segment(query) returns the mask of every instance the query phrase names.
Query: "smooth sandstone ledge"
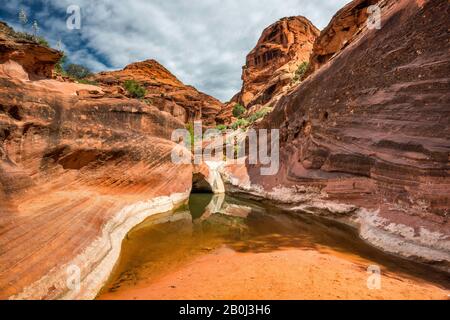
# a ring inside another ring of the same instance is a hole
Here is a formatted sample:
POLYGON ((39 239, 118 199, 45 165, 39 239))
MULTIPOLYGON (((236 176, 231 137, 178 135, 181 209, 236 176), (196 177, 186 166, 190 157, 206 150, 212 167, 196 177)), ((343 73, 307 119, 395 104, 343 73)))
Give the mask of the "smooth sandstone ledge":
POLYGON ((45 297, 49 287, 53 287, 59 294, 57 299, 66 300, 90 300, 95 298, 108 279, 116 263, 120 257, 122 242, 130 230, 143 222, 148 218, 154 215, 174 210, 188 199, 190 194, 190 189, 183 193, 176 193, 169 196, 157 197, 147 201, 140 202, 127 206, 122 209, 110 220, 106 223, 102 229, 101 235, 85 249, 83 253, 74 258, 70 263, 53 270, 36 282, 24 289, 20 294, 10 297, 11 300, 38 299, 45 297), (78 287, 73 285, 77 270, 80 270, 80 286, 78 287))

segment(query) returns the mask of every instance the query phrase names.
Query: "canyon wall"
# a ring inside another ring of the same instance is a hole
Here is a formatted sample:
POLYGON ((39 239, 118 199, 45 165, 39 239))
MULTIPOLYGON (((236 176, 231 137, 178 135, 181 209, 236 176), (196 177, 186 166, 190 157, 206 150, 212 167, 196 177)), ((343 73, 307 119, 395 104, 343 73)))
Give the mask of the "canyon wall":
POLYGON ((0 33, 0 298, 35 299, 94 298, 107 278, 119 256, 122 240, 130 229, 150 215, 171 210, 188 197, 192 184, 193 168, 189 165, 174 166, 170 158, 174 144, 170 141, 172 130, 185 127, 184 123, 146 103, 112 92, 111 88, 57 81, 47 78, 61 55, 56 51, 0 33), (77 289, 66 284, 71 275, 76 277, 80 271, 81 289, 77 289), (29 79, 39 75, 40 80, 29 79))
POLYGON ((277 100, 281 96, 301 81, 297 76, 296 72, 302 64, 309 61, 315 40, 319 35, 319 31, 307 18, 300 16, 282 18, 264 30, 254 49, 246 56, 246 63, 243 67, 242 78, 243 83, 241 91, 234 96, 221 110, 216 118, 219 123, 229 123, 232 116, 233 107, 238 103, 249 109, 248 114, 254 113, 265 107, 271 107, 277 100))
POLYGON ((303 62, 307 62, 310 58, 314 42, 319 34, 319 30, 307 19, 299 16, 281 19, 264 30, 255 48, 247 55, 246 64, 243 68, 242 78, 243 84, 241 91, 235 99, 245 107, 249 108, 256 104, 263 105, 267 104, 275 96, 284 90, 288 86, 292 84, 295 76, 295 72, 303 62))
MULTIPOLYGON (((448 38, 450 5, 448 1, 433 0, 423 1, 402 0, 398 1, 381 1, 382 25, 381 30, 361 28, 363 14, 359 5, 368 1, 353 1, 336 15, 324 33, 342 28, 343 21, 350 23, 349 30, 362 30, 352 35, 349 44, 336 47, 337 52, 293 91, 283 96, 277 104, 274 111, 263 120, 258 128, 281 129, 281 170, 276 176, 261 176, 259 166, 229 166, 224 174, 230 184, 244 192, 296 205, 296 209, 339 218, 358 225, 363 238, 386 251, 422 261, 450 270, 450 224, 449 220, 450 196, 449 158, 450 154, 450 67, 448 38)), ((326 38, 320 38, 315 47, 328 47, 322 44, 326 38)), ((316 51, 312 57, 321 56, 316 51)))
POLYGON ((191 123, 197 120, 201 120, 205 126, 212 127, 216 125, 216 117, 223 106, 220 101, 210 96, 200 92, 192 86, 185 85, 164 67, 155 60, 149 60, 129 65, 120 71, 106 72, 101 72, 91 79, 101 84, 109 86, 122 86, 126 80, 135 80, 147 90, 145 98, 148 103, 155 106, 160 110, 169 113, 182 122, 187 123, 191 123))
POLYGON ((369 16, 368 8, 380 2, 379 0, 360 0, 356 1, 352 1, 336 13, 325 29, 321 31, 320 35, 314 43, 308 69, 303 78, 304 79, 308 76, 313 73, 354 41, 360 33, 367 28, 367 20, 369 16))

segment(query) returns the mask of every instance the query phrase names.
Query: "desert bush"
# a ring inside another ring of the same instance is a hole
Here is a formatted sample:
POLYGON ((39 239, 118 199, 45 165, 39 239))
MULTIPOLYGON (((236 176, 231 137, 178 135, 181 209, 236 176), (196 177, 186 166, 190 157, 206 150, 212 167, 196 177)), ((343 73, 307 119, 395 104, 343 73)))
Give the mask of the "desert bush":
POLYGON ((293 77, 294 82, 297 82, 301 80, 305 74, 309 67, 309 62, 305 62, 301 63, 295 73, 294 79, 293 77))
POLYGON ((57 73, 61 75, 66 76, 67 75, 65 71, 64 66, 67 61, 67 57, 63 51, 62 54, 62 55, 59 61, 56 63, 54 68, 56 72, 57 73))
POLYGON ((75 64, 70 64, 65 67, 66 74, 72 78, 73 78, 78 80, 87 78, 87 77, 92 75, 91 71, 86 67, 81 65, 75 64))
POLYGON ((258 111, 247 118, 247 121, 252 124, 259 120, 260 119, 264 118, 266 115, 270 113, 272 109, 270 108, 265 108, 263 109, 258 111))
POLYGON ((249 121, 245 119, 238 119, 235 123, 231 125, 231 128, 234 130, 236 130, 240 128, 244 129, 250 125, 249 121))
POLYGON ((41 36, 37 36, 26 32, 19 32, 13 31, 11 35, 15 38, 20 40, 24 40, 36 43, 37 44, 47 47, 51 47, 50 46, 48 42, 45 38, 41 36))
POLYGON ((216 128, 217 130, 222 131, 222 132, 227 130, 229 128, 225 125, 218 125, 216 128))
POLYGON ((81 84, 85 84, 90 85, 98 86, 98 82, 86 79, 77 79, 77 82, 81 84))
POLYGON ((240 104, 236 104, 234 107, 232 112, 234 117, 239 118, 247 111, 245 107, 240 104))
POLYGON ((124 86, 127 91, 131 97, 135 98, 140 99, 144 98, 146 94, 146 89, 139 84, 139 83, 134 80, 127 80, 126 82, 125 80, 124 86))

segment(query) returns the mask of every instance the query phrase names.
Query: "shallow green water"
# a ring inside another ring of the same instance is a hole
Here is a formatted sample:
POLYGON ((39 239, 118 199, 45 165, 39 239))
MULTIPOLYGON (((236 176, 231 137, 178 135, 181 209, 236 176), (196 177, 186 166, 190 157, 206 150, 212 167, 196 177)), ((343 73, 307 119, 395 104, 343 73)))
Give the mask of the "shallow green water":
POLYGON ((307 214, 291 214, 258 202, 225 196, 214 196, 210 194, 192 194, 189 204, 175 212, 163 214, 152 217, 131 231, 123 243, 121 258, 103 292, 111 292, 136 286, 144 282, 149 281, 163 274, 168 273, 187 263, 197 256, 202 255, 224 246, 239 252, 263 253, 292 248, 306 248, 323 252, 331 251, 351 260, 356 261, 368 266, 375 264, 380 266, 382 271, 425 280, 450 289, 450 279, 448 275, 437 271, 431 267, 409 261, 386 254, 370 246, 360 239, 355 230, 345 225, 307 214))

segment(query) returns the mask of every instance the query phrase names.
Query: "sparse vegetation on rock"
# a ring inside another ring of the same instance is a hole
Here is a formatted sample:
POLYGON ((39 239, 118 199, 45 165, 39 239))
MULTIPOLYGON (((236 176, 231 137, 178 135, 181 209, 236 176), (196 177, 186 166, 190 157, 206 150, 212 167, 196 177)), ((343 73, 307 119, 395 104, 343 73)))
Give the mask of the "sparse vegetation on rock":
POLYGON ((309 62, 304 61, 306 62, 301 63, 295 73, 295 75, 293 79, 294 82, 298 82, 301 81, 301 80, 306 73, 309 67, 309 62))
POLYGON ((92 75, 91 71, 86 67, 78 64, 70 64, 65 67, 65 70, 67 74, 67 75, 75 79, 79 80, 84 79, 92 75))
POLYGON ((250 122, 246 119, 241 119, 243 118, 239 119, 234 123, 231 126, 232 129, 235 130, 246 128, 250 125, 250 122))
POLYGON ((247 111, 245 107, 240 104, 236 104, 233 109, 233 113, 232 111, 233 116, 237 118, 241 118, 243 114, 247 111))
POLYGON ((144 98, 146 94, 146 89, 139 84, 139 83, 134 80, 127 80, 124 82, 124 86, 127 91, 131 97, 135 98, 140 99, 144 98))

